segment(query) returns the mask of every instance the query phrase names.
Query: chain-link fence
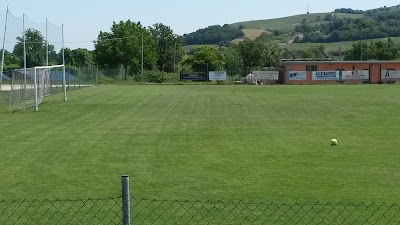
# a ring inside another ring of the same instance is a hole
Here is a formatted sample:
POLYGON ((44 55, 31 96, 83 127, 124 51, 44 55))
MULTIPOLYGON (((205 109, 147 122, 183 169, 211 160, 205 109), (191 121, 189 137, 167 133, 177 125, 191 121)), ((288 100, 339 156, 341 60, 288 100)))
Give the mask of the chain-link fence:
POLYGON ((5 225, 14 225, 37 224, 43 225, 47 224, 51 225, 55 224, 59 225, 70 224, 91 224, 95 225, 102 224, 121 224, 122 219, 121 206, 121 197, 116 198, 100 199, 68 200, 33 200, 11 201, 0 201, 0 224, 5 225))
MULTIPOLYGON (((222 201, 218 202, 206 201, 156 200, 141 198, 131 198, 131 224, 361 224, 400 224, 400 206, 396 204, 383 204, 363 203, 359 204, 343 203, 309 203, 303 204, 299 203, 285 204, 244 201, 222 201)), ((32 224, 122 224, 122 212, 121 197, 116 198, 76 200, 46 200, 0 201, 0 224, 7 225, 32 224)))
POLYGON ((396 204, 391 205, 387 204, 374 204, 322 203, 308 203, 304 204, 298 203, 286 204, 238 201, 214 202, 167 200, 154 200, 133 198, 131 201, 131 217, 133 222, 137 224, 400 224, 400 206, 396 204))

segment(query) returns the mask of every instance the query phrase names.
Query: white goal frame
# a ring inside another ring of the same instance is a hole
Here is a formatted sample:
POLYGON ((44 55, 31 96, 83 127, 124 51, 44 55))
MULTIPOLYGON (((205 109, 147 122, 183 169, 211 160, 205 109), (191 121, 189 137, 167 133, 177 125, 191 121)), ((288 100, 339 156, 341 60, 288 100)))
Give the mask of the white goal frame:
POLYGON ((39 111, 38 107, 39 103, 38 98, 39 97, 38 94, 37 70, 40 69, 44 69, 61 68, 62 66, 63 72, 62 79, 62 83, 64 95, 64 102, 67 102, 67 96, 66 91, 67 93, 66 84, 66 77, 65 66, 63 63, 62 65, 46 66, 42 66, 34 67, 34 103, 35 111, 39 111))

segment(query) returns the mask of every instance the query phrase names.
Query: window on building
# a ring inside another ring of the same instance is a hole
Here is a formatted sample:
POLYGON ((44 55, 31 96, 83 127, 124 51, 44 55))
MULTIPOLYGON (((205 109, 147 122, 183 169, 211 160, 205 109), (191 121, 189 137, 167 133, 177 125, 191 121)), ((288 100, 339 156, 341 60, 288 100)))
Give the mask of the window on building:
POLYGON ((318 71, 317 65, 307 65, 306 67, 306 71, 318 71))

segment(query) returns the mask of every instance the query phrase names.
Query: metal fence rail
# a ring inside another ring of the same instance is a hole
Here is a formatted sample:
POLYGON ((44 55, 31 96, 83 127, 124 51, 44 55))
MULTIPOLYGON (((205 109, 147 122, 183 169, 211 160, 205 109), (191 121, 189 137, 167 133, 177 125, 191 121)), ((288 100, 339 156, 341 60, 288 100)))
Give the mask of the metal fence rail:
POLYGON ((12 201, 0 201, 0 224, 5 225, 10 225, 37 224, 43 225, 47 224, 51 225, 78 224, 91 224, 95 225, 102 224, 121 224, 122 219, 121 206, 121 197, 116 198, 100 199, 68 200, 34 200, 12 201))
POLYGON ((400 206, 396 204, 390 205, 367 204, 327 203, 310 203, 302 204, 298 203, 288 204, 237 201, 217 202, 183 201, 156 200, 132 198, 131 203, 131 212, 132 224, 400 224, 400 206))

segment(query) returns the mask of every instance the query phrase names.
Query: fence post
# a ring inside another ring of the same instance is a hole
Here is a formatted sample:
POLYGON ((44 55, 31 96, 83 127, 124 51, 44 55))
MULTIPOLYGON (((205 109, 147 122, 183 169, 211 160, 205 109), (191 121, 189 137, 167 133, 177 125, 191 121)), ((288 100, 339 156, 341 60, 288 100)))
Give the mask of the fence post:
POLYGON ((129 176, 127 175, 123 175, 122 178, 122 201, 123 225, 130 225, 130 202, 129 183, 129 176))

